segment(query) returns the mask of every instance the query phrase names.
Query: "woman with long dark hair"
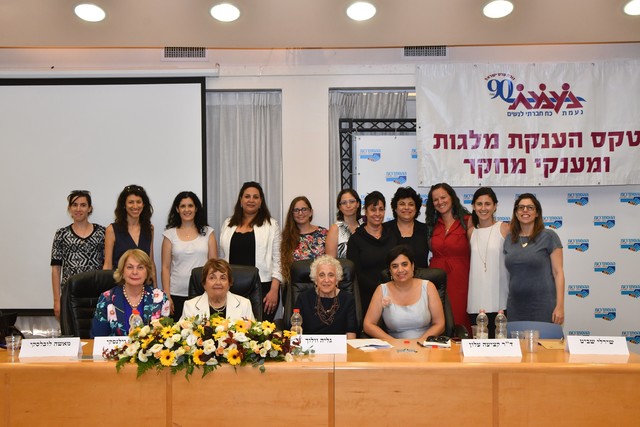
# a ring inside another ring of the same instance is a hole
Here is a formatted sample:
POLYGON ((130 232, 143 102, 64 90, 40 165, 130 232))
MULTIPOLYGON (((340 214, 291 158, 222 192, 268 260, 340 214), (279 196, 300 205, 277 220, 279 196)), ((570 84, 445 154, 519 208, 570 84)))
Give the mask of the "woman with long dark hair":
POLYGON ((123 189, 118 198, 115 212, 115 221, 106 228, 105 237, 105 255, 103 269, 109 270, 118 265, 119 260, 123 253, 130 249, 139 249, 146 253, 151 259, 153 270, 150 278, 154 285, 157 286, 156 270, 153 249, 153 227, 151 220, 153 209, 149 198, 143 187, 136 185, 128 185, 123 189))
POLYGON ((162 282, 163 290, 169 299, 174 320, 180 319, 184 303, 188 299, 189 283, 192 269, 203 266, 208 259, 217 258, 218 254, 216 237, 213 229, 207 225, 206 217, 200 200, 194 192, 184 191, 176 195, 169 213, 166 228, 163 234, 162 251, 162 282))
POLYGON ((351 236, 361 224, 361 204, 360 197, 354 189, 347 188, 340 191, 337 197, 336 205, 338 209, 336 223, 332 224, 328 231, 326 241, 326 254, 338 258, 346 258, 348 241, 351 236))
POLYGON ((258 182, 245 182, 239 192, 233 215, 226 219, 221 230, 219 247, 220 257, 233 264, 254 266, 258 268, 262 284, 263 306, 263 320, 273 321, 279 304, 280 292, 280 285, 282 281, 280 258, 281 233, 277 221, 271 216, 265 200, 263 189, 258 182))
POLYGON ((290 204, 287 215, 284 228, 282 232, 281 251, 281 263, 282 275, 285 282, 289 282, 290 276, 290 269, 293 262, 302 260, 315 259, 325 253, 325 245, 327 233, 327 229, 310 223, 313 218, 313 210, 310 202, 306 196, 299 196, 294 198, 290 204))
POLYGON ((451 186, 445 183, 439 183, 431 187, 426 207, 426 221, 430 248, 433 255, 430 263, 431 267, 443 269, 447 274, 447 291, 451 305, 455 324, 464 325, 469 332, 470 324, 467 313, 467 307, 470 259, 470 248, 467 236, 467 229, 470 222, 470 216, 468 210, 464 208, 457 195, 451 186))

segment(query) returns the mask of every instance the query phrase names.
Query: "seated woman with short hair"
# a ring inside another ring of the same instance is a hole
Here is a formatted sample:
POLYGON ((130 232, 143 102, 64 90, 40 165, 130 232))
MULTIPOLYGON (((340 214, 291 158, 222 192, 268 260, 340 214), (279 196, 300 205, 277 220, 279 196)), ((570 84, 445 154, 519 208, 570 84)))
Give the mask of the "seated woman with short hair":
POLYGON ((193 298, 185 302, 182 315, 180 321, 197 315, 208 318, 216 313, 219 317, 235 320, 243 319, 255 320, 250 301, 248 299, 230 292, 233 282, 232 270, 228 262, 223 259, 210 259, 205 263, 202 273, 202 284, 205 291, 202 295, 193 298))
POLYGON ((387 259, 392 281, 379 285, 375 291, 364 320, 364 332, 372 337, 381 339, 408 338, 424 340, 429 336, 436 336, 443 333, 445 325, 444 315, 442 303, 435 285, 429 281, 414 278, 414 255, 409 247, 402 245, 394 247, 389 253, 387 259), (386 332, 378 324, 381 317, 384 321, 386 332))
POLYGON ((166 295, 160 290, 151 286, 149 282, 153 273, 153 265, 148 255, 140 249, 129 249, 120 257, 117 269, 114 274, 114 279, 119 285, 101 294, 97 304, 90 334, 92 338, 99 336, 123 336, 128 335, 130 327, 129 322, 130 316, 137 310, 144 324, 148 324, 153 320, 169 315, 170 308, 166 295))
POLYGON ((303 319, 302 325, 304 333, 309 334, 340 335, 345 333, 348 339, 356 339, 357 327, 357 322, 354 296, 350 292, 339 290, 338 283, 343 279, 343 270, 339 261, 328 255, 319 256, 310 266, 310 276, 315 285, 313 289, 308 290, 300 294, 294 306, 299 309, 303 319))

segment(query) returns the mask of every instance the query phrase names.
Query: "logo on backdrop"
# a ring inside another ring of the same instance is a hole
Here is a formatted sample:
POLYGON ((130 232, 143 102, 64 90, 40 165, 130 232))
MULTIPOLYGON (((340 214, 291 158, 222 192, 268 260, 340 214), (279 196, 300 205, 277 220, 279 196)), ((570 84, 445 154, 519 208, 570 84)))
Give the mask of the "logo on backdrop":
POLYGON ((587 330, 570 330, 569 332, 568 330, 568 335, 581 336, 590 336, 591 334, 591 332, 587 330))
POLYGON ((620 294, 623 296, 628 296, 632 298, 639 299, 640 299, 640 285, 626 285, 622 284, 620 288, 620 294))
POLYGON ((368 160, 372 162, 376 162, 380 160, 381 158, 381 154, 382 150, 380 149, 360 149, 359 156, 360 160, 368 160))
POLYGON ((587 101, 582 97, 574 94, 569 83, 565 82, 559 88, 542 83, 535 87, 529 87, 522 83, 515 83, 516 77, 508 73, 494 73, 485 77, 486 85, 492 99, 498 99, 508 104, 508 116, 513 116, 512 111, 523 110, 534 114, 517 114, 521 116, 552 116, 554 112, 558 115, 563 109, 562 115, 574 115, 583 114, 583 103, 587 101))
POLYGON ((616 267, 616 263, 614 262, 594 262, 594 272, 598 273, 602 273, 608 275, 612 275, 615 273, 616 267))
POLYGON ((574 204, 580 206, 584 206, 588 204, 589 202, 589 193, 568 193, 567 196, 567 202, 570 204, 574 204))
POLYGON ((422 194, 418 193, 418 194, 421 198, 422 202, 422 206, 426 206, 428 199, 428 194, 422 194))
POLYGON ((621 239, 620 242, 620 247, 621 249, 625 249, 634 252, 640 252, 640 239, 634 239, 621 239))
POLYGON ((418 157, 417 150, 416 148, 412 148, 411 151, 411 159, 417 159, 418 157))
POLYGON ((568 249, 573 250, 580 252, 584 252, 588 251, 589 247, 589 239, 568 239, 568 243, 567 245, 568 249))
POLYGON ((620 202, 622 203, 626 203, 631 205, 636 206, 640 205, 640 192, 623 192, 621 193, 620 194, 620 202))
POLYGON ((511 217, 507 216, 496 216, 496 221, 501 221, 506 223, 510 223, 511 219, 511 217))
POLYGON ((595 308, 594 311, 594 317, 597 319, 602 319, 608 321, 613 321, 616 317, 616 308, 612 307, 606 307, 604 308, 595 308))
POLYGON ((568 288, 568 295, 571 296, 575 296, 579 298, 585 298, 589 296, 589 285, 569 285, 568 288))
POLYGON ((466 205, 471 205, 472 203, 473 198, 473 194, 468 193, 464 193, 466 194, 463 194, 463 204, 466 205))
POLYGON ((562 216, 544 216, 543 218, 544 226, 553 229, 557 229, 561 228, 563 224, 563 220, 562 216))
POLYGON ((621 335, 625 337, 627 342, 629 342, 633 344, 640 344, 640 331, 622 331, 621 335))
POLYGON ((610 229, 614 227, 616 222, 615 220, 615 216, 594 216, 594 226, 603 227, 603 228, 610 229))
POLYGON ((385 174, 385 178, 386 182, 395 183, 399 185, 404 185, 407 181, 407 172, 386 172, 385 174))

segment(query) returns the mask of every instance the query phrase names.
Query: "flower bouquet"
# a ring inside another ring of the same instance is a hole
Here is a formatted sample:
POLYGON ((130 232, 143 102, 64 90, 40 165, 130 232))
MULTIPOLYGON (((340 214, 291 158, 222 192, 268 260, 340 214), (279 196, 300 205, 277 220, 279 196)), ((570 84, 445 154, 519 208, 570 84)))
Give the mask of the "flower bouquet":
POLYGON ((158 371, 169 367, 173 373, 184 370, 187 378, 193 373, 196 367, 202 368, 204 377, 223 363, 227 363, 235 367, 250 364, 264 372, 264 362, 268 360, 279 361, 292 361, 294 355, 309 354, 298 346, 299 341, 294 338, 296 333, 288 331, 277 331, 275 324, 267 321, 260 322, 242 319, 234 321, 214 315, 208 318, 197 316, 175 323, 172 318, 165 317, 152 321, 150 325, 135 328, 129 334, 129 342, 103 354, 105 358, 117 361, 116 367, 118 371, 127 364, 137 364, 137 377, 154 367, 158 371))

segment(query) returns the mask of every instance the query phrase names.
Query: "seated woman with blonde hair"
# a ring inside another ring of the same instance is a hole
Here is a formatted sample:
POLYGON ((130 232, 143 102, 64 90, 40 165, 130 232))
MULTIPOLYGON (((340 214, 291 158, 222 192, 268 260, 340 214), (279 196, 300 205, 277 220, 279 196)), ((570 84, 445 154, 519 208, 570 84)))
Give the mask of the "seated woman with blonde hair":
POLYGON ((350 293, 339 289, 337 284, 343 279, 343 270, 339 261, 328 255, 319 256, 310 266, 310 276, 315 285, 313 289, 308 290, 299 295, 294 307, 299 309, 303 319, 303 329, 305 333, 312 334, 337 335, 346 334, 348 339, 355 339, 357 331, 357 322, 355 302, 354 296, 350 293))
POLYGON ((168 316, 170 309, 169 302, 165 294, 160 290, 151 286, 149 282, 154 272, 152 261, 146 253, 139 249, 128 249, 119 259, 117 269, 113 276, 118 285, 100 295, 96 308, 91 330, 91 337, 102 336, 123 336, 128 334, 130 327, 129 320, 134 312, 138 313, 144 324, 148 324, 153 320, 168 316))
POLYGON ((210 259, 205 263, 202 273, 202 284, 205 291, 202 295, 193 298, 185 302, 181 319, 182 320, 198 315, 201 317, 208 317, 216 314, 220 317, 234 320, 243 319, 255 320, 250 301, 248 299, 230 292, 233 282, 232 270, 228 262, 222 259, 210 259))
POLYGON ((392 249, 388 254, 387 259, 392 281, 379 285, 375 291, 364 320, 364 332, 372 337, 381 339, 408 338, 424 340, 429 336, 436 336, 443 333, 445 325, 444 315, 442 303, 435 285, 429 281, 414 278, 414 256, 410 248, 401 244, 392 249), (386 332, 378 324, 381 317, 384 321, 386 332))

